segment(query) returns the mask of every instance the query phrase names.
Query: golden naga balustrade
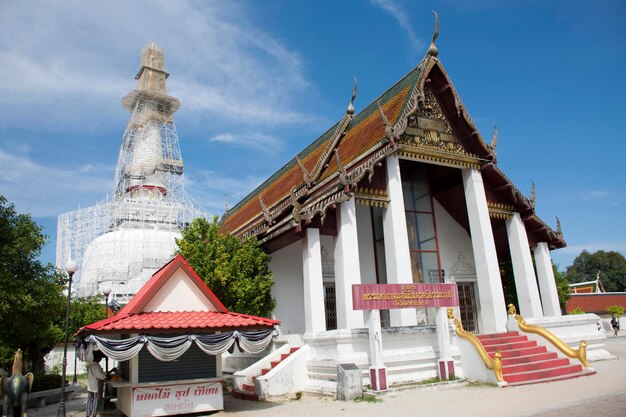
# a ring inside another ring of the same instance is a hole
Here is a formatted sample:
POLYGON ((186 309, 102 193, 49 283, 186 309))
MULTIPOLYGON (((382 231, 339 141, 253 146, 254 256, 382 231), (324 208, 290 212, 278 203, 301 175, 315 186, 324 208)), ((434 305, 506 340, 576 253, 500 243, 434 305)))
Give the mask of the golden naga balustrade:
POLYGON ((486 367, 494 372, 497 382, 504 382, 502 370, 502 356, 499 350, 496 352, 493 359, 489 356, 479 339, 473 334, 464 330, 461 322, 458 318, 454 318, 453 312, 453 308, 447 308, 447 316, 449 319, 454 321, 456 332, 458 336, 467 340, 472 344, 479 354, 486 367))
POLYGON ((574 349, 570 347, 550 331, 537 325, 533 325, 526 323, 525 319, 516 313, 516 307, 512 304, 508 304, 508 311, 509 315, 512 315, 517 322, 519 329, 524 332, 538 334, 544 338, 567 356, 574 359, 578 359, 585 368, 591 368, 591 367, 587 359, 586 351, 587 343, 584 339, 580 343, 578 349, 574 349))

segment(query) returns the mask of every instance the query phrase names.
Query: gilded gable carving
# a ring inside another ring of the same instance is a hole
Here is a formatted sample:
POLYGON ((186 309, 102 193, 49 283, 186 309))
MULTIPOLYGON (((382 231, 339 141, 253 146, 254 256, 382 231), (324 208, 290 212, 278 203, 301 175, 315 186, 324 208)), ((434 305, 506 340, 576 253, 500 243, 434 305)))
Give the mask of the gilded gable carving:
POLYGON ((481 166, 477 156, 465 150, 464 146, 456 139, 451 127, 430 87, 426 86, 424 90, 424 101, 409 118, 407 127, 399 142, 402 147, 400 154, 405 157, 437 164, 460 167, 471 167, 476 168, 481 166))

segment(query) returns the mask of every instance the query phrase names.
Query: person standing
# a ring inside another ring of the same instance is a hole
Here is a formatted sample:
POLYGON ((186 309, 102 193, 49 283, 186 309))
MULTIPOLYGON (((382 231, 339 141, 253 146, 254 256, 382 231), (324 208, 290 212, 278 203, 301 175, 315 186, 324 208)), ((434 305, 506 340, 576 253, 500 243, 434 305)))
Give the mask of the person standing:
POLYGON ((614 336, 617 336, 620 329, 619 323, 615 315, 611 319, 611 325, 614 331, 614 336))
POLYGON ((86 406, 86 417, 96 417, 98 409, 98 382, 106 380, 106 375, 99 362, 103 359, 103 354, 99 351, 94 351, 93 356, 93 362, 89 365, 87 386, 88 392, 88 396, 86 406))

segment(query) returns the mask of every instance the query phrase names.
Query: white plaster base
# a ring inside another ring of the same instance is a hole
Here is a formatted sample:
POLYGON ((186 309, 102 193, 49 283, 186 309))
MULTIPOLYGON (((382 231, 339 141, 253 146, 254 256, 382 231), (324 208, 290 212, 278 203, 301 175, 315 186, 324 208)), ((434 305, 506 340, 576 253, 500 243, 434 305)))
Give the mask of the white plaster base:
MULTIPOLYGON (((436 326, 425 326, 423 327, 398 327, 382 329, 383 360, 387 374, 387 384, 391 386, 412 383, 438 376, 438 363, 439 357, 436 326)), ((312 357, 308 365, 311 391, 332 394, 331 383, 336 384, 336 363, 354 363, 362 370, 363 384, 371 384, 369 370, 371 363, 368 333, 366 329, 349 329, 323 332, 305 336, 304 340, 312 350, 312 357)), ((456 346, 451 346, 452 359, 458 362, 460 353, 456 346)), ((457 376, 462 377, 462 371, 457 363, 456 370, 457 376)))
POLYGON ((590 362, 602 360, 615 359, 615 356, 605 349, 606 333, 600 328, 599 330, 600 317, 595 314, 580 314, 578 315, 570 315, 546 317, 539 319, 527 319, 527 323, 537 325, 545 328, 557 336, 572 348, 577 348, 581 340, 587 341, 587 357, 590 362))

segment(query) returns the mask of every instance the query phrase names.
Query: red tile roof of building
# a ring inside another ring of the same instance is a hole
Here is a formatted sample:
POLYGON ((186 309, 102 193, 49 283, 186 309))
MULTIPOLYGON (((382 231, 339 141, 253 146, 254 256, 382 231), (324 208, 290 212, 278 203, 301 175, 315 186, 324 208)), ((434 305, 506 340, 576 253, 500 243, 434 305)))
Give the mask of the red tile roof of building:
POLYGON ((230 312, 192 311, 187 312, 147 312, 135 314, 119 314, 81 328, 78 333, 82 334, 103 333, 138 333, 172 331, 186 332, 191 331, 207 331, 224 330, 238 328, 250 328, 271 327, 280 323, 279 321, 260 317, 230 312))
POLYGON ((592 294, 571 294, 571 298, 566 301, 566 312, 570 312, 575 309, 578 308, 587 313, 607 313, 607 307, 615 305, 618 305, 626 308, 626 293, 594 293, 592 294))

